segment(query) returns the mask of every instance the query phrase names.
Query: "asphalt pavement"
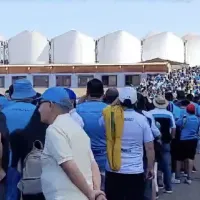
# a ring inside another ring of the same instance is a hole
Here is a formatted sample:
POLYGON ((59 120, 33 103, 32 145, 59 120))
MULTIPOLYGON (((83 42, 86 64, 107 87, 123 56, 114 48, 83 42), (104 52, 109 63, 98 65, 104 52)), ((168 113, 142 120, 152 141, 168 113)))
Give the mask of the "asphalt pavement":
MULTIPOLYGON (((195 166, 197 170, 197 172, 195 173, 193 173, 193 181, 191 185, 189 185, 182 183, 177 185, 173 185, 173 193, 171 194, 164 194, 161 190, 160 193, 160 200, 200 200, 200 155, 197 155, 196 159, 195 166)), ((184 177, 182 180, 183 183, 184 179, 184 177)))

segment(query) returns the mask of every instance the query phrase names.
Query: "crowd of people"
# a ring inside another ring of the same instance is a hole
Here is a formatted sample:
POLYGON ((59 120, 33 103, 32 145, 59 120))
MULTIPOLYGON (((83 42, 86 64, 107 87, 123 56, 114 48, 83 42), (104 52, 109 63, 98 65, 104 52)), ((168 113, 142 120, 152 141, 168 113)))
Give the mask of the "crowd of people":
POLYGON ((92 79, 87 83, 86 94, 78 99, 73 90, 65 87, 50 87, 42 94, 37 93, 27 79, 16 80, 4 94, 0 96, 0 200, 88 200, 154 200, 159 198, 159 194, 163 191, 168 194, 173 193, 173 184, 192 184, 192 174, 195 170, 195 156, 199 151, 199 119, 200 115, 199 96, 200 72, 199 68, 187 68, 171 72, 171 74, 150 76, 136 88, 129 86, 120 89, 110 88, 105 91, 102 82, 97 79, 92 79))

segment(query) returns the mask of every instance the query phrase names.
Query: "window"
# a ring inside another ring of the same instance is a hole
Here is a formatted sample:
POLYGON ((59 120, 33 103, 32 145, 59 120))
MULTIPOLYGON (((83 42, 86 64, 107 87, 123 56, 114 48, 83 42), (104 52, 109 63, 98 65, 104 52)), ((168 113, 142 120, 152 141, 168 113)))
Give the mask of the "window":
POLYGON ((28 78, 25 76, 12 76, 12 85, 16 80, 28 78))
POLYGON ((104 86, 117 86, 117 75, 103 75, 102 77, 102 81, 104 86))
POLYGON ((87 82, 88 82, 94 78, 94 76, 80 75, 78 77, 78 87, 86 87, 87 86, 87 82))
POLYGON ((49 86, 49 76, 47 75, 37 75, 33 76, 33 87, 43 87, 48 88, 49 86))
POLYGON ((71 76, 67 75, 57 75, 56 78, 56 86, 63 86, 70 87, 71 85, 71 76))
POLYGON ((0 76, 0 88, 4 88, 5 86, 5 77, 4 76, 0 76))
POLYGON ((128 86, 133 85, 134 86, 138 86, 140 83, 140 75, 125 75, 125 85, 128 86))

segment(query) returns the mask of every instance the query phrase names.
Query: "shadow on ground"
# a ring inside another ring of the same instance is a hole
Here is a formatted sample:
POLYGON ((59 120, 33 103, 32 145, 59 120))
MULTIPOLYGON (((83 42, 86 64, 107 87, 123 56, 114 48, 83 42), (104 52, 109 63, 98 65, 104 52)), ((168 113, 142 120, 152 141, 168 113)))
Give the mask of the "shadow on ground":
MULTIPOLYGON (((196 159, 196 161, 195 165, 198 171, 197 172, 193 174, 193 181, 191 185, 186 185, 188 184, 181 183, 180 185, 173 185, 173 193, 171 194, 163 194, 162 190, 160 193, 160 200, 200 200, 200 155, 198 155, 196 159)), ((184 179, 182 179, 182 181, 183 183, 184 179)))

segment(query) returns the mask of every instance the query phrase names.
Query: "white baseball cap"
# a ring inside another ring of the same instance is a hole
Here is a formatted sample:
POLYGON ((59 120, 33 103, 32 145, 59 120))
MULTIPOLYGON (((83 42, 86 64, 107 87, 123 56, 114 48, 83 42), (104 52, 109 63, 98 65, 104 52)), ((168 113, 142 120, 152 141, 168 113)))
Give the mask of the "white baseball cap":
POLYGON ((119 92, 119 98, 120 102, 122 102, 123 104, 124 100, 129 99, 131 102, 131 104, 135 104, 137 101, 137 93, 136 89, 135 89, 132 87, 123 87, 125 88, 121 88, 119 92))

